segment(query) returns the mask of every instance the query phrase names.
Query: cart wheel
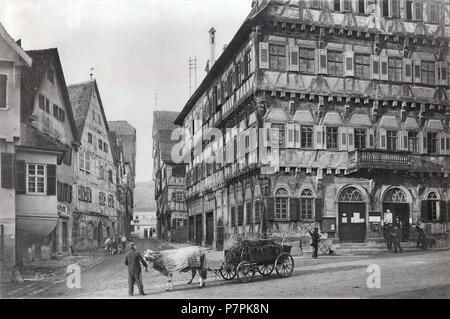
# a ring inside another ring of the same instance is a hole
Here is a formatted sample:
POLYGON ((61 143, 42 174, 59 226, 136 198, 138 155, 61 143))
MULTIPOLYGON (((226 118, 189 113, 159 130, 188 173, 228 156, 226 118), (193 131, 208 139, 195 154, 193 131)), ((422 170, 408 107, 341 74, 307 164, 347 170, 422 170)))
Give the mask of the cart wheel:
POLYGON ((232 265, 228 265, 225 263, 223 263, 220 268, 219 271, 220 274, 223 279, 228 281, 234 279, 236 275, 236 270, 234 266, 232 265))
POLYGON ((270 264, 266 265, 259 265, 257 268, 258 272, 263 276, 270 276, 272 273, 275 267, 274 268, 274 264, 270 264))
POLYGON ((287 253, 281 253, 277 258, 275 262, 275 265, 276 271, 279 277, 283 278, 291 276, 294 269, 294 261, 291 255, 287 253))
POLYGON ((253 266, 250 262, 246 261, 242 261, 237 267, 236 270, 238 279, 243 283, 247 283, 253 280, 253 279, 255 275, 255 270, 253 266))

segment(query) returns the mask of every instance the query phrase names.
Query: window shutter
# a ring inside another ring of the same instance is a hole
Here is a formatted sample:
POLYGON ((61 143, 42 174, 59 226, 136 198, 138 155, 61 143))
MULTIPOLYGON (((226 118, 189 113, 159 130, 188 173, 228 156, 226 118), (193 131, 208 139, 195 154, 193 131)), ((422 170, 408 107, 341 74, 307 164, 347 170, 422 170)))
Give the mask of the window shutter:
POLYGON ((344 52, 344 75, 347 77, 354 77, 355 75, 354 63, 355 59, 355 53, 353 52, 348 51, 344 52))
POLYGON ((316 198, 315 201, 315 220, 317 221, 321 221, 323 216, 323 210, 324 206, 323 199, 320 198, 316 198))
POLYGON ((446 153, 446 134, 444 133, 439 133, 438 136, 438 144, 439 154, 445 155, 446 153))
POLYGON ((250 149, 248 150, 252 151, 256 150, 258 146, 258 133, 257 128, 251 128, 250 131, 250 149))
POLYGON ((57 201, 61 202, 62 200, 62 187, 61 182, 57 181, 57 201))
POLYGON ((400 134, 401 143, 400 141, 401 148, 399 149, 406 151, 408 151, 409 147, 408 146, 408 131, 406 130, 402 130, 401 129, 400 134))
POLYGON ((289 217, 291 221, 297 221, 299 220, 299 216, 300 200, 299 198, 290 198, 289 201, 289 217))
POLYGON ((68 203, 72 203, 73 186, 72 185, 68 185, 67 191, 68 191, 67 197, 67 201, 68 203))
POLYGON ((47 195, 50 196, 55 196, 56 194, 56 165, 50 164, 48 165, 47 166, 47 195))
POLYGON ((428 201, 425 200, 421 201, 421 220, 422 222, 426 222, 427 220, 427 215, 428 207, 427 202, 428 201))
POLYGON ((275 201, 273 197, 269 197, 267 198, 266 215, 266 219, 269 221, 274 221, 275 219, 275 201))
POLYGON ((328 73, 327 66, 327 50, 325 49, 319 49, 317 50, 318 62, 318 73, 321 74, 326 74, 328 73))
POLYGON ((280 144, 279 143, 279 138, 280 134, 279 133, 279 129, 277 128, 272 128, 271 131, 271 143, 272 151, 273 153, 274 149, 278 149, 280 144))
POLYGON ((347 128, 343 127, 339 127, 338 131, 339 133, 340 138, 339 149, 343 151, 349 150, 348 149, 348 137, 347 128))
POLYGON ((421 60, 419 59, 415 59, 414 62, 413 66, 414 66, 413 72, 414 80, 415 83, 421 83, 421 60))
POLYGON ((325 148, 324 133, 324 127, 319 125, 314 127, 314 133, 315 147, 317 149, 323 149, 325 148))
POLYGON ((301 128, 300 124, 296 124, 294 125, 295 129, 295 134, 294 138, 295 142, 295 148, 300 148, 301 146, 301 128))
POLYGON ((263 42, 259 43, 259 48, 260 64, 260 68, 263 69, 268 69, 269 67, 269 44, 266 42, 263 42))
POLYGON ((441 199, 440 204, 440 213, 439 220, 444 223, 448 222, 448 218, 447 203, 446 201, 442 201, 441 199))
POLYGON ((294 124, 287 124, 287 142, 286 146, 289 148, 295 148, 295 128, 294 124))
POLYGON ((382 54, 380 57, 380 80, 388 80, 388 57, 386 54, 382 54))
POLYGON ((380 77, 380 60, 379 56, 375 55, 371 55, 370 60, 370 67, 371 79, 379 79, 380 77))
POLYGON ((16 193, 19 194, 25 194, 26 192, 26 162, 22 160, 16 160, 15 167, 15 183, 16 193))
POLYGON ((427 148, 427 137, 426 132, 419 132, 419 139, 420 153, 422 154, 426 154, 428 153, 427 148))
POLYGON ((386 129, 382 128, 380 128, 379 131, 379 136, 380 142, 379 140, 380 149, 387 149, 387 134, 386 129))
POLYGON ((373 128, 369 128, 368 131, 368 133, 366 137, 366 147, 369 148, 373 149, 374 147, 375 140, 374 139, 374 130, 373 128))
POLYGON ((412 76, 413 72, 412 59, 408 59, 404 58, 403 61, 403 78, 404 82, 412 82, 412 76))
POLYGON ((351 151, 355 150, 354 137, 354 128, 348 128, 348 150, 351 151))
POLYGON ((1 153, 1 187, 3 188, 10 189, 14 189, 14 171, 15 173, 14 164, 15 158, 13 153, 1 153))
POLYGON ((290 58, 289 65, 289 70, 298 72, 299 70, 299 47, 295 46, 296 45, 292 45, 288 47, 289 49, 289 54, 290 58))
POLYGON ((435 69, 436 81, 437 85, 442 85, 446 86, 447 84, 447 63, 444 61, 440 61, 442 62, 436 62, 435 65, 436 71, 435 69))

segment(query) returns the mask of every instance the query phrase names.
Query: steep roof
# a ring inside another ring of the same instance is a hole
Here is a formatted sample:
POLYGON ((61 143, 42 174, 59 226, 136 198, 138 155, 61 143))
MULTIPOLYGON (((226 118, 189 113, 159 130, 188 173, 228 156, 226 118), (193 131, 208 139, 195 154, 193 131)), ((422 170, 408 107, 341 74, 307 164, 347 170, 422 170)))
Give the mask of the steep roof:
POLYGON ((28 67, 31 67, 32 63, 32 59, 14 40, 8 33, 2 24, 0 22, 0 35, 16 53, 28 67))
POLYGON ((126 121, 108 121, 109 127, 111 132, 115 132, 116 140, 121 140, 117 142, 119 150, 123 153, 125 163, 133 163, 133 166, 135 166, 135 151, 130 143, 135 142, 136 134, 136 129, 126 121), (134 139, 131 142, 130 138, 134 139))
POLYGON ((34 127, 30 125, 25 123, 21 123, 21 147, 37 149, 42 150, 46 150, 60 152, 64 152, 65 150, 64 145, 56 140, 56 139, 48 135, 34 127))
POLYGON ((41 85, 41 83, 45 76, 51 63, 53 63, 55 68, 55 73, 61 85, 61 91, 64 102, 66 106, 66 114, 72 131, 74 142, 79 145, 80 143, 80 139, 77 130, 68 93, 65 79, 58 51, 55 47, 50 49, 26 51, 26 52, 33 60, 31 68, 26 68, 22 71, 21 82, 21 122, 24 123, 28 122, 29 118, 33 111, 35 99, 41 85))
POLYGON ((172 149, 179 141, 172 141, 172 134, 173 130, 180 127, 174 123, 179 113, 178 112, 162 111, 155 111, 153 114, 153 136, 154 142, 158 142, 161 156, 161 160, 165 162, 172 163, 172 159, 171 155, 172 149))
POLYGON ((111 121, 109 122, 108 122, 110 129, 115 132, 118 136, 132 136, 136 135, 136 129, 126 121, 111 121))
POLYGON ((268 6, 272 0, 257 0, 253 2, 253 6, 251 11, 231 41, 212 67, 198 88, 190 98, 175 121, 175 124, 182 125, 184 119, 192 109, 197 101, 208 88, 215 79, 220 76, 223 68, 229 60, 233 58, 240 46, 244 44, 245 35, 250 33, 253 20, 259 16, 268 6))

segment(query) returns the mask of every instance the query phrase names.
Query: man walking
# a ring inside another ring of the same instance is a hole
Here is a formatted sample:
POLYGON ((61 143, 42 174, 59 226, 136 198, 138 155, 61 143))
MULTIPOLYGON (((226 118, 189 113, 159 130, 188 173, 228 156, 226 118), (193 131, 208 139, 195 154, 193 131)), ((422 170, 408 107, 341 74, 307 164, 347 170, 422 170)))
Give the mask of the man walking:
POLYGON ((148 272, 148 266, 141 254, 136 251, 135 243, 131 243, 129 246, 131 250, 126 256, 125 263, 128 267, 128 282, 129 296, 133 296, 134 288, 134 284, 138 285, 140 295, 145 295, 142 280, 142 273, 140 263, 142 263, 145 268, 146 272, 148 272))
POLYGON ((319 231, 317 227, 315 227, 314 232, 310 232, 310 233, 312 240, 311 246, 313 247, 313 251, 312 258, 318 258, 318 247, 321 236, 320 237, 319 231))

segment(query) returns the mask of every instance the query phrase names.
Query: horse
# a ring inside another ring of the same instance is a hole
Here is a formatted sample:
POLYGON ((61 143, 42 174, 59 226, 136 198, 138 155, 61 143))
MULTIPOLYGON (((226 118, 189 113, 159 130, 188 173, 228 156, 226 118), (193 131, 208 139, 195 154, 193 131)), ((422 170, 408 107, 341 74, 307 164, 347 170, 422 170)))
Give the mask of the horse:
MULTIPOLYGON (((173 291, 173 273, 177 271, 184 273, 191 271, 192 277, 186 284, 191 285, 197 273, 199 274, 200 280, 198 288, 202 288, 205 287, 204 279, 205 281, 207 276, 207 271, 205 265, 205 254, 201 253, 199 256, 199 264, 193 265, 195 264, 189 265, 189 262, 183 264, 182 269, 173 266, 169 266, 165 265, 164 261, 169 263, 173 262, 171 259, 170 253, 177 250, 169 251, 165 251, 166 256, 162 257, 158 254, 161 252, 156 252, 149 250, 144 250, 144 259, 150 263, 153 269, 154 269, 167 278, 167 286, 166 291, 173 291)), ((189 260, 189 256, 185 259, 189 260)))

